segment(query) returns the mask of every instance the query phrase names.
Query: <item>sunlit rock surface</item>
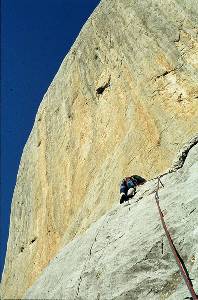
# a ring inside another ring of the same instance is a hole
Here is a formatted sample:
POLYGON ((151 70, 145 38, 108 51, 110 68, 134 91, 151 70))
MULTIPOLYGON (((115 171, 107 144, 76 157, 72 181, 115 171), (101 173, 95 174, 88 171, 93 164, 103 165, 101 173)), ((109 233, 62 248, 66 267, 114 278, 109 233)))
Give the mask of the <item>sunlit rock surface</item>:
MULTIPOLYGON (((78 299, 90 300, 107 299, 181 299, 190 296, 189 292, 179 271, 176 262, 168 244, 160 219, 155 200, 155 192, 157 185, 157 180, 152 180, 143 185, 131 201, 131 205, 114 205, 113 209, 102 217, 85 232, 82 236, 78 237, 68 244, 59 252, 26 295, 24 299, 65 299, 69 300, 78 299)), ((194 286, 198 292, 198 184, 198 144, 190 150, 183 167, 176 172, 163 176, 161 180, 164 186, 159 189, 160 206, 163 211, 165 221, 178 251, 185 263, 194 286)))
POLYGON ((20 298, 35 281, 60 248, 84 231, 94 222, 111 209, 118 200, 119 181, 126 175, 137 174, 149 179, 169 168, 177 152, 183 144, 198 131, 198 45, 197 38, 198 2, 194 0, 169 0, 165 1, 153 0, 138 1, 132 0, 117 0, 111 1, 103 0, 86 23, 71 50, 64 60, 57 74, 45 95, 37 113, 34 126, 23 152, 13 198, 9 239, 2 286, 2 298, 20 298))

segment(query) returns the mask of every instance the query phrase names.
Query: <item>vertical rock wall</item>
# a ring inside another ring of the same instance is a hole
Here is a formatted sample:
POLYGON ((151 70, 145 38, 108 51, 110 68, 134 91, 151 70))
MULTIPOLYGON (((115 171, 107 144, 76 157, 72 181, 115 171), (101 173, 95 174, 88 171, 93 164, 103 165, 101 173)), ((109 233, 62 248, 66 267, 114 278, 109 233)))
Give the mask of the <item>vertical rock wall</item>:
POLYGON ((2 286, 2 298, 20 298, 32 284, 60 247, 85 229, 109 209, 118 199, 119 181, 123 176, 134 173, 150 178, 168 168, 177 151, 198 129, 198 43, 197 39, 198 31, 198 1, 171 0, 165 1, 153 0, 139 1, 119 0, 111 1, 103 0, 85 25, 69 53, 64 60, 58 72, 44 97, 37 114, 34 126, 23 152, 13 199, 9 239, 2 286))

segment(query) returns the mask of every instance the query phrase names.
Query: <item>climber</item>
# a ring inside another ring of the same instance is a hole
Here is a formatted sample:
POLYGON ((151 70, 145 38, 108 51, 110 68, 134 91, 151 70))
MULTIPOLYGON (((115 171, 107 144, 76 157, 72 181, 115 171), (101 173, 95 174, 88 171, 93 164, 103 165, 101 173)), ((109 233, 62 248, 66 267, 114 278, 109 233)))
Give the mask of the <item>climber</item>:
POLYGON ((131 198, 135 195, 136 191, 136 186, 144 183, 147 181, 142 177, 137 175, 133 175, 129 177, 125 177, 121 182, 120 189, 121 198, 120 199, 120 204, 121 204, 125 201, 129 200, 129 198, 131 198))

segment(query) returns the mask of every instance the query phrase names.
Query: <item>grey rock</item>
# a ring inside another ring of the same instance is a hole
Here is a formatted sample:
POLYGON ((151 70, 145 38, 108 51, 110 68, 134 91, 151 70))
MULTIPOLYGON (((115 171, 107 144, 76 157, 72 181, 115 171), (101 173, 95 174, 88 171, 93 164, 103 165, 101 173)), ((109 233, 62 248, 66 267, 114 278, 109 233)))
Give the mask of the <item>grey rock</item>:
MULTIPOLYGON (((138 299, 164 299, 179 300, 189 296, 189 292, 179 272, 178 267, 171 251, 161 224, 154 197, 158 180, 151 180, 143 185, 131 201, 130 205, 114 205, 113 209, 101 218, 94 224, 81 236, 75 239, 64 247, 50 263, 36 282, 28 291, 23 299, 64 299, 68 300, 79 299, 83 300, 138 299)), ((182 168, 164 176, 162 180, 164 187, 160 187, 159 194, 161 208, 167 225, 175 245, 187 268, 195 289, 198 293, 198 183, 198 145, 194 145, 189 151, 182 168)))
POLYGON ((178 154, 177 157, 173 163, 170 169, 169 168, 169 172, 173 172, 182 167, 184 163, 190 149, 198 143, 198 134, 196 134, 189 142, 184 145, 178 154))

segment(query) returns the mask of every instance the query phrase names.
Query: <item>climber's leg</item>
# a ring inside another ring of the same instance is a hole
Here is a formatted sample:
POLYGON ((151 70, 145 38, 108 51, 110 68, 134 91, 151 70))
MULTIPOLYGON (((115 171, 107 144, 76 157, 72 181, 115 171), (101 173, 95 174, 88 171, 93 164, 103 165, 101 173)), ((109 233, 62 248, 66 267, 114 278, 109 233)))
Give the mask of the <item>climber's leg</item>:
POLYGON ((136 189, 137 188, 133 187, 129 189, 127 193, 127 198, 131 198, 135 195, 136 189))

